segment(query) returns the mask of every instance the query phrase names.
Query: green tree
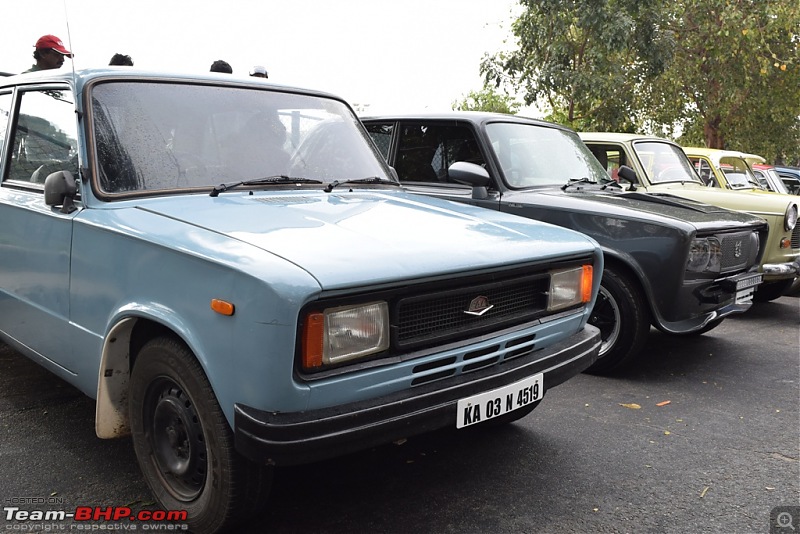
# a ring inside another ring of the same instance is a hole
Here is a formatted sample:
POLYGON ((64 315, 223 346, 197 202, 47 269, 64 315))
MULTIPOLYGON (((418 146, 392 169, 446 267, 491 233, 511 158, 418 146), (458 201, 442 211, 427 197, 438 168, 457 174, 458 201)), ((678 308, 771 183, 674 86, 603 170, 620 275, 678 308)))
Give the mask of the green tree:
POLYGON ((683 132, 682 144, 700 144, 713 148, 728 148, 760 153, 769 159, 779 159, 783 153, 797 152, 800 109, 800 63, 797 58, 800 35, 800 4, 795 0, 683 0, 669 5, 672 11, 665 27, 674 37, 676 45, 673 57, 662 75, 652 81, 642 93, 643 113, 657 123, 677 125, 683 132))
POLYGON ((635 0, 519 0, 525 9, 512 26, 517 46, 516 50, 485 56, 480 68, 487 82, 510 86, 522 94, 525 105, 544 104, 552 111, 549 118, 578 129, 596 129, 632 132, 640 123, 638 103, 638 88, 647 80, 661 73, 670 59, 673 45, 669 34, 661 30, 663 15, 660 2, 642 2, 635 0))
POLYGON ((514 98, 501 92, 494 87, 486 85, 479 91, 471 91, 460 101, 454 101, 452 104, 452 109, 462 111, 483 111, 510 114, 514 114, 520 109, 520 104, 514 100, 514 98))
POLYGON ((775 162, 793 162, 800 157, 800 3, 796 0, 655 0, 520 0, 524 10, 512 26, 516 49, 485 56, 480 66, 486 81, 512 88, 524 98, 524 104, 550 108, 548 119, 582 130, 641 131, 679 138, 682 144, 734 149, 758 153, 775 162))

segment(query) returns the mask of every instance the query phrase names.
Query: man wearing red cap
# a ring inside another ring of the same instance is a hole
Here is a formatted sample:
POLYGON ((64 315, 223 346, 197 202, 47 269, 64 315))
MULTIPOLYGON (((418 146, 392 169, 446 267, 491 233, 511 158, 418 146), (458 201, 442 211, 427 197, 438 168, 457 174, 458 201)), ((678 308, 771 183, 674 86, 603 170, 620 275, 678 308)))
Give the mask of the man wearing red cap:
POLYGON ((35 50, 33 54, 36 62, 32 67, 24 72, 32 72, 42 70, 55 69, 59 68, 63 65, 65 57, 73 57, 72 53, 66 49, 63 43, 57 36, 47 34, 38 39, 35 45, 35 50))

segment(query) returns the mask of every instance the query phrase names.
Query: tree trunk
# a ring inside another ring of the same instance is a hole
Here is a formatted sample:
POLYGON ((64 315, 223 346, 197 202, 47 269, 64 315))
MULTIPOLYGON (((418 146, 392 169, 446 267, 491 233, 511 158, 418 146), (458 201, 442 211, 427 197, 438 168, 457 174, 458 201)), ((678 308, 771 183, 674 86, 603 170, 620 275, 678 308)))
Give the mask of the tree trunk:
POLYGON ((724 137, 720 129, 721 117, 718 115, 710 120, 706 120, 704 127, 704 131, 706 147, 709 148, 724 149, 724 137))

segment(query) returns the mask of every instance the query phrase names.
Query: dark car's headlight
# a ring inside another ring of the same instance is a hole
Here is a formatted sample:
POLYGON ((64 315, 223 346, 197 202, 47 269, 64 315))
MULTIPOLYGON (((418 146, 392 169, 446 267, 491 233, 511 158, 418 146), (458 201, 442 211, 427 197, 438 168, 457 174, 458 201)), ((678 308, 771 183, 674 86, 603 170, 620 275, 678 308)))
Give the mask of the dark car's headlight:
POLYGON ((388 304, 384 301, 365 304, 337 307, 310 313, 305 317, 303 332, 302 363, 305 369, 316 369, 361 358, 384 351, 389 347, 389 317, 388 304))
POLYGON ((687 270, 693 272, 706 272, 719 273, 721 269, 722 250, 720 241, 712 237, 707 238, 696 238, 692 240, 687 261, 687 270))

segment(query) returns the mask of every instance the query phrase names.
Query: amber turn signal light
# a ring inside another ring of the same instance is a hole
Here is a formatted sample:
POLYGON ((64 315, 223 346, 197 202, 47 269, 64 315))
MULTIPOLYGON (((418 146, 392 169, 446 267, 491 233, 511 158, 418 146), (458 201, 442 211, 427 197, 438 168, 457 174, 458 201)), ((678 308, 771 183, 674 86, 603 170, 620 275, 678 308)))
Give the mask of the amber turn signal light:
POLYGON ((593 265, 583 265, 583 268, 581 280, 581 300, 583 304, 590 302, 591 298, 593 279, 593 265))
POLYGON ((235 309, 234 304, 223 300, 217 299, 211 299, 210 306, 213 311, 222 315, 229 316, 233 316, 235 309))
POLYGON ((303 329, 302 362, 303 367, 307 369, 314 369, 322 366, 323 362, 324 320, 324 313, 309 313, 306 318, 303 329))

